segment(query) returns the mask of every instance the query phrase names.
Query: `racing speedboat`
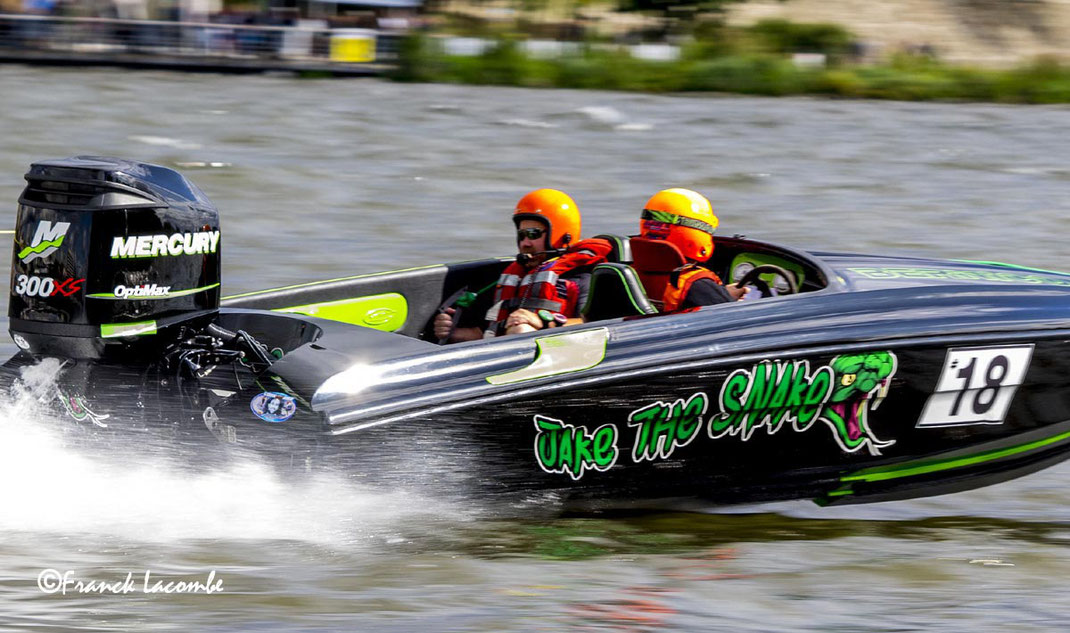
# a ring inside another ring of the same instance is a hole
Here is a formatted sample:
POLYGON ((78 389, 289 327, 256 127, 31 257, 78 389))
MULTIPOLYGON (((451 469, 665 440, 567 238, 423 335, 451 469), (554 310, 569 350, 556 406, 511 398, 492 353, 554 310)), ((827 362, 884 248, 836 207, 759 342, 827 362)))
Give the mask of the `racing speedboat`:
POLYGON ((658 313, 642 282, 659 268, 648 242, 615 236, 612 260, 593 269, 584 325, 448 345, 435 341, 430 323, 445 305, 479 321, 507 257, 314 282, 221 298, 219 212, 183 175, 163 167, 111 158, 79 157, 33 164, 19 202, 9 308, 11 336, 22 351, 6 363, 9 375, 44 358, 58 358, 56 400, 81 424, 105 436, 166 425, 207 444, 254 448, 299 469, 326 467, 366 478, 393 471, 461 490, 517 496, 546 493, 571 507, 598 508, 670 505, 677 501, 723 504, 806 498, 826 503, 879 501, 940 494, 992 484, 1054 465, 1070 454, 1070 274, 1002 264, 803 251, 739 236, 718 238, 708 266, 725 280, 755 287, 748 300, 669 315, 658 313))

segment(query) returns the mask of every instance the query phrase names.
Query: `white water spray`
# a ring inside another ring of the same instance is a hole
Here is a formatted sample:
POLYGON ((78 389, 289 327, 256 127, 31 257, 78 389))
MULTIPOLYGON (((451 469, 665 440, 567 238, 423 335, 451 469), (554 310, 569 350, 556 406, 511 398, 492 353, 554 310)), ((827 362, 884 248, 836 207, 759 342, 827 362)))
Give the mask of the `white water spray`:
MULTIPOLYGON (((55 376, 61 369, 59 361, 47 361, 22 371, 23 388, 0 401, 0 531, 63 534, 94 534, 144 541, 166 541, 186 539, 278 539, 345 545, 397 540, 398 528, 403 524, 431 522, 442 517, 458 518, 458 509, 406 492, 382 492, 361 488, 337 475, 302 476, 293 482, 283 479, 274 469, 253 458, 241 459, 223 468, 207 471, 169 468, 167 455, 133 461, 129 455, 90 456, 79 452, 68 440, 82 435, 63 433, 77 423, 58 408, 47 406, 56 390, 55 376)), ((105 428, 93 432, 114 432, 105 428)))

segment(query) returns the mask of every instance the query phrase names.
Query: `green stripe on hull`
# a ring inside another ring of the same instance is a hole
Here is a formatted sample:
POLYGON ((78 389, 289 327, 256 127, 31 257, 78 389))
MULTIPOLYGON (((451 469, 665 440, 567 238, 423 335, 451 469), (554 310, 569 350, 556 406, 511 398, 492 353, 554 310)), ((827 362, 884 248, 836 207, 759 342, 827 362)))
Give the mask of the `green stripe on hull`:
POLYGON ((967 260, 959 259, 949 260, 951 261, 972 264, 1001 267, 1020 270, 1050 274, 1063 275, 1070 275, 1070 273, 1058 271, 1036 268, 1013 264, 995 261, 967 260))
POLYGON ((883 481, 938 472, 975 465, 1039 449, 1066 440, 1070 439, 1070 432, 1065 432, 1052 437, 1002 449, 996 449, 964 457, 942 460, 919 461, 886 468, 877 467, 863 470, 840 478, 844 482, 860 481, 871 482, 883 481))

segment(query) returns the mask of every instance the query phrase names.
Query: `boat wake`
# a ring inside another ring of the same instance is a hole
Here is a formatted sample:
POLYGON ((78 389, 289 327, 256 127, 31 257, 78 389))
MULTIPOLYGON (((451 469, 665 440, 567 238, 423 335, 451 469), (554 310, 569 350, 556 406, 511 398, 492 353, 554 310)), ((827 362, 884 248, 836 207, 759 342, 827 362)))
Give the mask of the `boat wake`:
POLYGON ((86 420, 80 423, 48 408, 40 401, 39 394, 54 393, 58 362, 50 361, 23 370, 22 387, 13 395, 0 398, 0 479, 6 483, 0 489, 0 531, 62 534, 96 534, 140 541, 167 541, 189 539, 284 539, 330 545, 382 544, 402 540, 401 526, 416 524, 426 527, 446 517, 452 522, 465 519, 465 510, 404 490, 367 489, 339 475, 321 473, 290 480, 255 457, 243 456, 210 469, 193 469, 164 453, 165 444, 156 440, 148 444, 152 450, 131 450, 131 445, 110 445, 104 454, 85 452, 86 420))
POLYGON ((589 124, 594 127, 609 128, 615 131, 628 132, 653 130, 652 124, 628 121, 624 114, 615 108, 608 106, 585 106, 575 111, 584 116, 589 124))

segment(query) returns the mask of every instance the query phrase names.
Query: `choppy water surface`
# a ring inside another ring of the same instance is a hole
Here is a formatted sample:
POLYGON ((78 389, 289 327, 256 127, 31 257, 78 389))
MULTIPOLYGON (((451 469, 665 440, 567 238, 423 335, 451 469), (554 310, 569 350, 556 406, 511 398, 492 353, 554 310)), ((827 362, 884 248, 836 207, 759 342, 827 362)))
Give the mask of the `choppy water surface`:
MULTIPOLYGON (((24 397, 0 405, 0 630, 601 631, 710 630, 755 631, 1063 630, 1070 619, 1070 497, 1065 466, 985 490, 925 500, 827 510, 800 503, 707 514, 650 515, 630 518, 516 518, 428 499, 419 489, 367 490, 327 477, 293 483, 254 461, 194 474, 160 460, 88 459, 73 449, 64 428, 24 397), (115 583, 133 572, 135 590, 121 595, 44 594, 37 579, 45 569, 71 570, 77 580, 115 583), (144 593, 144 572, 165 580, 204 580, 214 571, 225 591, 211 595, 144 593)), ((225 293, 510 251, 510 205, 532 187, 551 186, 570 191, 585 213, 585 232, 633 232, 645 197, 666 186, 693 187, 712 198, 725 233, 741 233, 814 249, 898 253, 1002 261, 1061 270, 1070 268, 1070 152, 1065 141, 1070 108, 655 96, 251 77, 36 69, 0 66, 0 195, 12 212, 30 161, 84 153, 119 155, 179 167, 200 185, 223 211, 225 293)))

